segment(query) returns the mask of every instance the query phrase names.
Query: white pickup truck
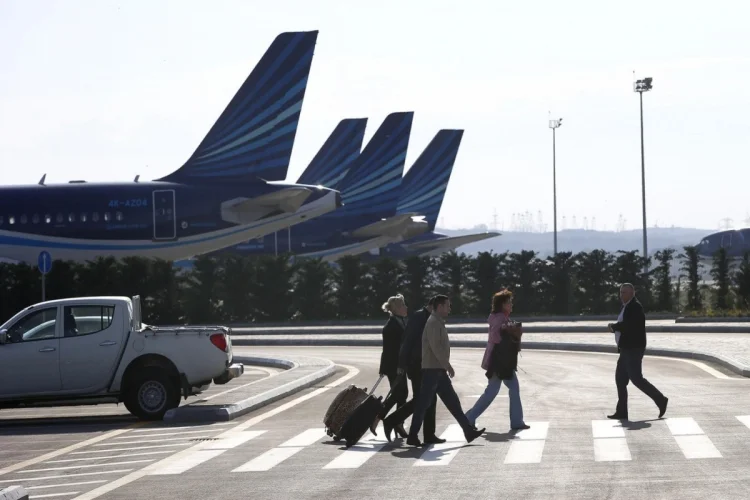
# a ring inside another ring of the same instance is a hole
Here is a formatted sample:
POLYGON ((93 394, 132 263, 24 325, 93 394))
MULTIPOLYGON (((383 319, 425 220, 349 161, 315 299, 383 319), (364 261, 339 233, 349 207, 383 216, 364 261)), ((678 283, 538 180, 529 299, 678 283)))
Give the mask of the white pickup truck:
POLYGON ((160 420, 168 410, 179 406, 180 398, 200 393, 213 382, 222 385, 245 372, 241 363, 232 364, 232 347, 228 327, 175 327, 161 328, 142 324, 140 298, 97 296, 46 301, 27 307, 0 326, 0 408, 23 405, 76 404, 98 404, 104 402, 123 402, 128 411, 141 419, 160 420))

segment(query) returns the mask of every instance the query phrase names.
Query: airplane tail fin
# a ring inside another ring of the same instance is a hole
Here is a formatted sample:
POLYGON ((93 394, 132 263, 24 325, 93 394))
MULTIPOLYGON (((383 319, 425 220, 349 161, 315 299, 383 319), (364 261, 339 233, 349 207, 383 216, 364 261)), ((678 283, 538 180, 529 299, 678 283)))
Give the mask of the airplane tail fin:
POLYGON ((404 177, 401 188, 401 196, 398 203, 397 213, 418 213, 424 215, 428 225, 428 231, 434 230, 463 135, 464 130, 453 130, 445 129, 440 130, 420 155, 404 177))
POLYGON ((367 121, 366 117, 357 119, 345 119, 340 122, 304 171, 297 182, 298 184, 319 185, 334 189, 349 170, 355 159, 359 156, 363 141, 367 121))
POLYGON ((286 177, 312 62, 318 31, 304 32, 289 32, 278 35, 193 154, 184 165, 174 172, 158 180, 183 183, 215 181, 226 182, 241 180, 245 181, 259 178, 272 181, 284 180, 286 177))
POLYGON ((330 216, 360 215, 378 219, 395 215, 413 119, 413 112, 398 112, 388 115, 352 165, 347 174, 338 184, 337 190, 341 192, 344 209, 332 212, 330 216))

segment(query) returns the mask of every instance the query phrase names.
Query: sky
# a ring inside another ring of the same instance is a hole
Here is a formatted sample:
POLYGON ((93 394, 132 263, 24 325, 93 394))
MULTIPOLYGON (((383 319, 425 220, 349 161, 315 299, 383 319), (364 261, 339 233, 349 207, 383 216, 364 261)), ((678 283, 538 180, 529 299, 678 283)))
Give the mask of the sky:
POLYGON ((540 213, 551 231, 553 214, 552 139, 548 118, 564 118, 556 134, 558 228, 595 217, 597 229, 615 229, 621 216, 629 230, 642 227, 639 103, 632 78, 653 77, 653 90, 643 95, 648 225, 716 229, 723 218, 733 219, 730 227, 750 226, 747 188, 750 177, 750 3, 738 1, 506 1, 385 0, 378 2, 319 0, 240 1, 0 0, 0 182, 11 185, 36 183, 46 172, 48 184, 82 178, 88 181, 130 181, 138 174, 146 181, 173 172, 188 159, 275 37, 283 31, 320 30, 287 180, 296 180, 336 125, 343 118, 368 117, 366 142, 389 112, 415 111, 406 164, 407 170, 440 128, 463 128, 465 132, 440 215, 439 227, 464 228, 484 224, 510 229, 514 213, 540 213))

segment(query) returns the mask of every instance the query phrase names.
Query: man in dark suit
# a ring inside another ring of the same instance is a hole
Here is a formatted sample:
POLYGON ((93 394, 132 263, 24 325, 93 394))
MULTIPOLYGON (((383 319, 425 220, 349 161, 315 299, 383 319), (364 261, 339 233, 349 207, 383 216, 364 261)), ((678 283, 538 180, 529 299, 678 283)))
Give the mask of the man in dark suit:
MULTIPOLYGON (((421 359, 422 345, 422 336, 425 325, 432 312, 434 300, 433 296, 426 306, 412 314, 407 323, 403 342, 400 349, 398 372, 401 377, 406 374, 411 381, 412 389, 412 399, 405 403, 383 420, 383 426, 386 437, 389 442, 391 433, 395 428, 403 438, 407 436, 403 424, 406 418, 413 414, 415 405, 419 398, 422 379, 421 359)), ((437 395, 434 395, 430 405, 427 409, 424 420, 424 444, 436 444, 446 442, 436 436, 436 411, 437 395)))
POLYGON ((614 415, 608 415, 609 419, 628 420, 627 400, 628 396, 627 387, 629 381, 653 400, 659 410, 659 418, 662 418, 667 408, 668 399, 642 375, 642 362, 646 346, 645 314, 642 305, 635 297, 635 290, 633 284, 625 283, 620 288, 620 297, 623 304, 617 323, 609 323, 609 330, 615 334, 619 355, 615 376, 618 395, 618 401, 614 415))

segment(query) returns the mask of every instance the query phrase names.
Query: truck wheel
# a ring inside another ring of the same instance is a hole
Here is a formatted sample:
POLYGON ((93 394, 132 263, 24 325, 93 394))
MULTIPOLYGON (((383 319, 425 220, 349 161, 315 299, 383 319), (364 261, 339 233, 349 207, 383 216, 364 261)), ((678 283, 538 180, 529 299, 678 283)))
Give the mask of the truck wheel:
POLYGON ((157 368, 150 367, 142 370, 138 373, 134 374, 128 386, 125 398, 125 405, 128 410, 137 417, 144 420, 161 420, 166 412, 178 406, 180 397, 179 390, 164 370, 157 368))

